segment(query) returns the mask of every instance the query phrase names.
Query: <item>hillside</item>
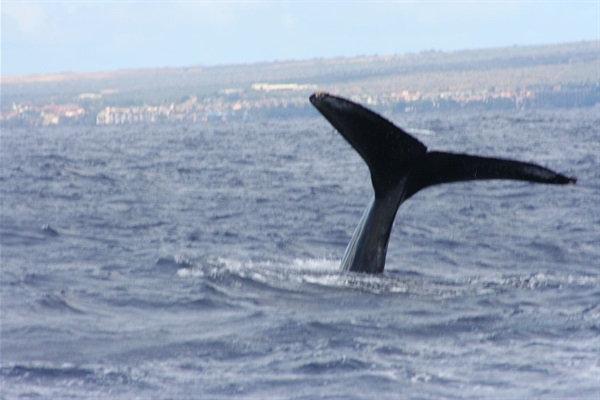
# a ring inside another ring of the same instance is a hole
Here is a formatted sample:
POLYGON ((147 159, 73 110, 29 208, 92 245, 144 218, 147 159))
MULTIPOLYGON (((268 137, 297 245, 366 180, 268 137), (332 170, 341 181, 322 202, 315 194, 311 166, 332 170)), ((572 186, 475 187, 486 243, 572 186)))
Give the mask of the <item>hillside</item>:
MULTIPOLYGON (((99 114, 111 107, 129 109, 131 113, 140 112, 145 107, 156 107, 155 112, 171 115, 178 106, 180 113, 195 113, 194 121, 215 114, 221 115, 295 107, 304 108, 308 94, 316 90, 325 90, 395 109, 438 107, 445 104, 460 104, 480 103, 495 106, 586 106, 598 103, 599 61, 599 42, 581 42, 555 45, 517 47, 451 52, 430 51, 414 54, 286 61, 240 65, 227 65, 208 67, 169 68, 88 73, 2 77, 2 120, 7 123, 9 113, 13 122, 23 119, 23 107, 33 115, 36 109, 50 105, 69 105, 79 107, 79 111, 70 111, 78 122, 97 123, 99 114), (159 107, 170 107, 171 111, 157 111, 159 107), (561 92, 568 97, 556 96, 561 92)), ((67 120, 62 113, 57 120, 67 120)))

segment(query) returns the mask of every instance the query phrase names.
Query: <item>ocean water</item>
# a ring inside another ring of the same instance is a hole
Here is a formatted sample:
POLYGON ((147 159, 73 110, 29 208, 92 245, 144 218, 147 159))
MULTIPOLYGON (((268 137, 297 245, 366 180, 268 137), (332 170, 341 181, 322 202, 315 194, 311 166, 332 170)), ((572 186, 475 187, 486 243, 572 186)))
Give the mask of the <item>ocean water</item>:
POLYGON ((406 202, 399 210, 391 237, 385 274, 377 276, 338 273, 339 260, 371 195, 368 171, 359 157, 316 111, 314 118, 216 123, 205 125, 35 128, 2 128, 0 140, 1 399, 265 399, 396 399, 599 398, 600 386, 600 113, 597 109, 397 115, 391 118, 433 149, 509 157, 538 163, 580 179, 576 186, 555 186, 503 181, 452 184, 427 189, 406 202))

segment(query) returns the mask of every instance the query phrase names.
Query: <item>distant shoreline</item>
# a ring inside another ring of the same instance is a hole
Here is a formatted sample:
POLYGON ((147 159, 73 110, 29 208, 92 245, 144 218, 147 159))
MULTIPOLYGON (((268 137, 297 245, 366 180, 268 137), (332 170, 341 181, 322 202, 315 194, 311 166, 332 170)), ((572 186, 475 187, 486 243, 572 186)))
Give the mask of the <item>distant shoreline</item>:
POLYGON ((323 90, 344 95, 371 106, 398 112, 416 112, 434 109, 478 108, 485 109, 518 109, 593 106, 600 103, 599 80, 599 41, 582 42, 550 45, 523 46, 447 52, 433 51, 395 55, 286 61, 204 67, 136 69, 107 72, 71 73, 1 77, 2 103, 0 119, 5 126, 22 125, 90 125, 174 122, 178 121, 205 122, 211 119, 245 118, 255 116, 286 116, 307 114, 307 96, 314 91, 323 90))

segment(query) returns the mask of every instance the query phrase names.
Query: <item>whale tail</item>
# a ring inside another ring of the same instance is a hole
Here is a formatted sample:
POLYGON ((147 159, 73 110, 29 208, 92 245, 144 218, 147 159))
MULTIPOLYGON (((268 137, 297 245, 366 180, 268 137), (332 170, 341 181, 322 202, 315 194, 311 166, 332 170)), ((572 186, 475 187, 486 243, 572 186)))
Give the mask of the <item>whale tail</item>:
POLYGON ((487 157, 433 151, 428 153, 418 163, 411 172, 407 182, 406 198, 410 197, 421 189, 438 184, 474 180, 487 180, 494 179, 517 180, 549 184, 576 184, 576 178, 568 177, 541 166, 535 164, 507 159, 487 157))
POLYGON ((442 152, 428 152, 425 145, 389 121, 375 113, 351 101, 324 93, 317 93, 310 96, 310 101, 352 146, 364 160, 369 168, 375 196, 359 223, 342 259, 341 270, 348 271, 374 273, 383 272, 390 233, 398 207, 407 199, 422 189, 439 184, 462 181, 490 179, 508 179, 551 184, 562 184, 575 183, 577 179, 567 177, 535 164, 512 160, 442 152))
POLYGON ((394 186, 415 161, 424 156, 427 150, 425 145, 386 119, 360 105, 339 97, 320 92, 310 96, 310 101, 341 135, 347 140, 363 159, 369 168, 376 197, 381 197, 394 186))
POLYGON ((406 179, 405 200, 420 190, 433 185, 454 182, 474 180, 505 179, 551 184, 565 184, 576 183, 576 178, 567 177, 539 165, 513 160, 434 151, 428 152, 425 145, 386 119, 362 106, 348 100, 321 92, 312 95, 309 100, 352 146, 364 160, 369 168, 376 197, 383 197, 402 180, 406 179))

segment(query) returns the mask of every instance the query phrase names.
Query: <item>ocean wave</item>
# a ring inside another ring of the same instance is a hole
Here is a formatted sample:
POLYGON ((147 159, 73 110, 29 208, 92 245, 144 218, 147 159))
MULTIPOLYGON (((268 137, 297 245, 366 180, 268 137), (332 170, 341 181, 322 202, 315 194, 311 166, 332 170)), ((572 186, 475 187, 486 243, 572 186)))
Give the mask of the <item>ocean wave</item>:
POLYGON ((72 364, 68 363, 58 365, 49 363, 37 362, 30 362, 32 363, 18 364, 10 366, 3 366, 1 369, 3 377, 28 381, 38 382, 46 380, 53 382, 59 380, 85 380, 94 374, 93 370, 72 364))
POLYGON ((0 369, 4 387, 2 392, 10 397, 12 391, 19 398, 27 397, 58 398, 70 397, 75 398, 95 398, 99 396, 103 398, 111 392, 113 396, 122 391, 138 390, 138 392, 157 387, 146 379, 143 373, 134 368, 107 367, 100 365, 82 365, 71 363, 55 363, 39 361, 22 363, 4 364, 0 369), (22 390, 24 383, 28 388, 27 392, 22 390))
POLYGON ((479 286, 484 290, 488 289, 497 290, 517 289, 536 290, 549 288, 560 289, 564 287, 576 287, 581 286, 596 287, 600 285, 600 277, 589 275, 556 275, 541 273, 521 275, 512 275, 500 277, 493 279, 488 277, 469 280, 469 285, 479 286))
POLYGON ((486 296, 518 290, 532 290, 559 289, 566 287, 587 287, 592 288, 600 286, 599 276, 569 275, 553 275, 542 273, 500 276, 496 277, 480 276, 469 278, 462 276, 455 279, 448 277, 428 276, 417 272, 390 271, 380 275, 346 273, 338 271, 339 261, 335 259, 299 258, 287 261, 258 261, 216 257, 196 264, 188 260, 170 263, 169 267, 182 279, 209 282, 219 287, 245 288, 249 291, 282 291, 288 293, 300 292, 302 293, 335 289, 343 291, 354 291, 385 295, 404 295, 426 299, 438 300, 479 296, 486 296))
POLYGON ((81 314, 85 314, 87 312, 84 309, 76 305, 74 300, 67 298, 67 294, 63 291, 64 292, 58 293, 46 294, 35 302, 35 308, 40 312, 45 312, 49 311, 63 313, 81 314))
POLYGON ((196 265, 188 264, 178 267, 176 273, 179 278, 213 282, 215 285, 252 288, 259 290, 293 292, 329 291, 333 289, 344 291, 354 291, 377 294, 400 294, 439 298, 450 298, 474 292, 473 287, 458 281, 440 279, 413 272, 390 272, 378 275, 339 272, 339 260, 323 258, 297 258, 287 261, 264 261, 241 260, 218 257, 200 263, 196 265))

